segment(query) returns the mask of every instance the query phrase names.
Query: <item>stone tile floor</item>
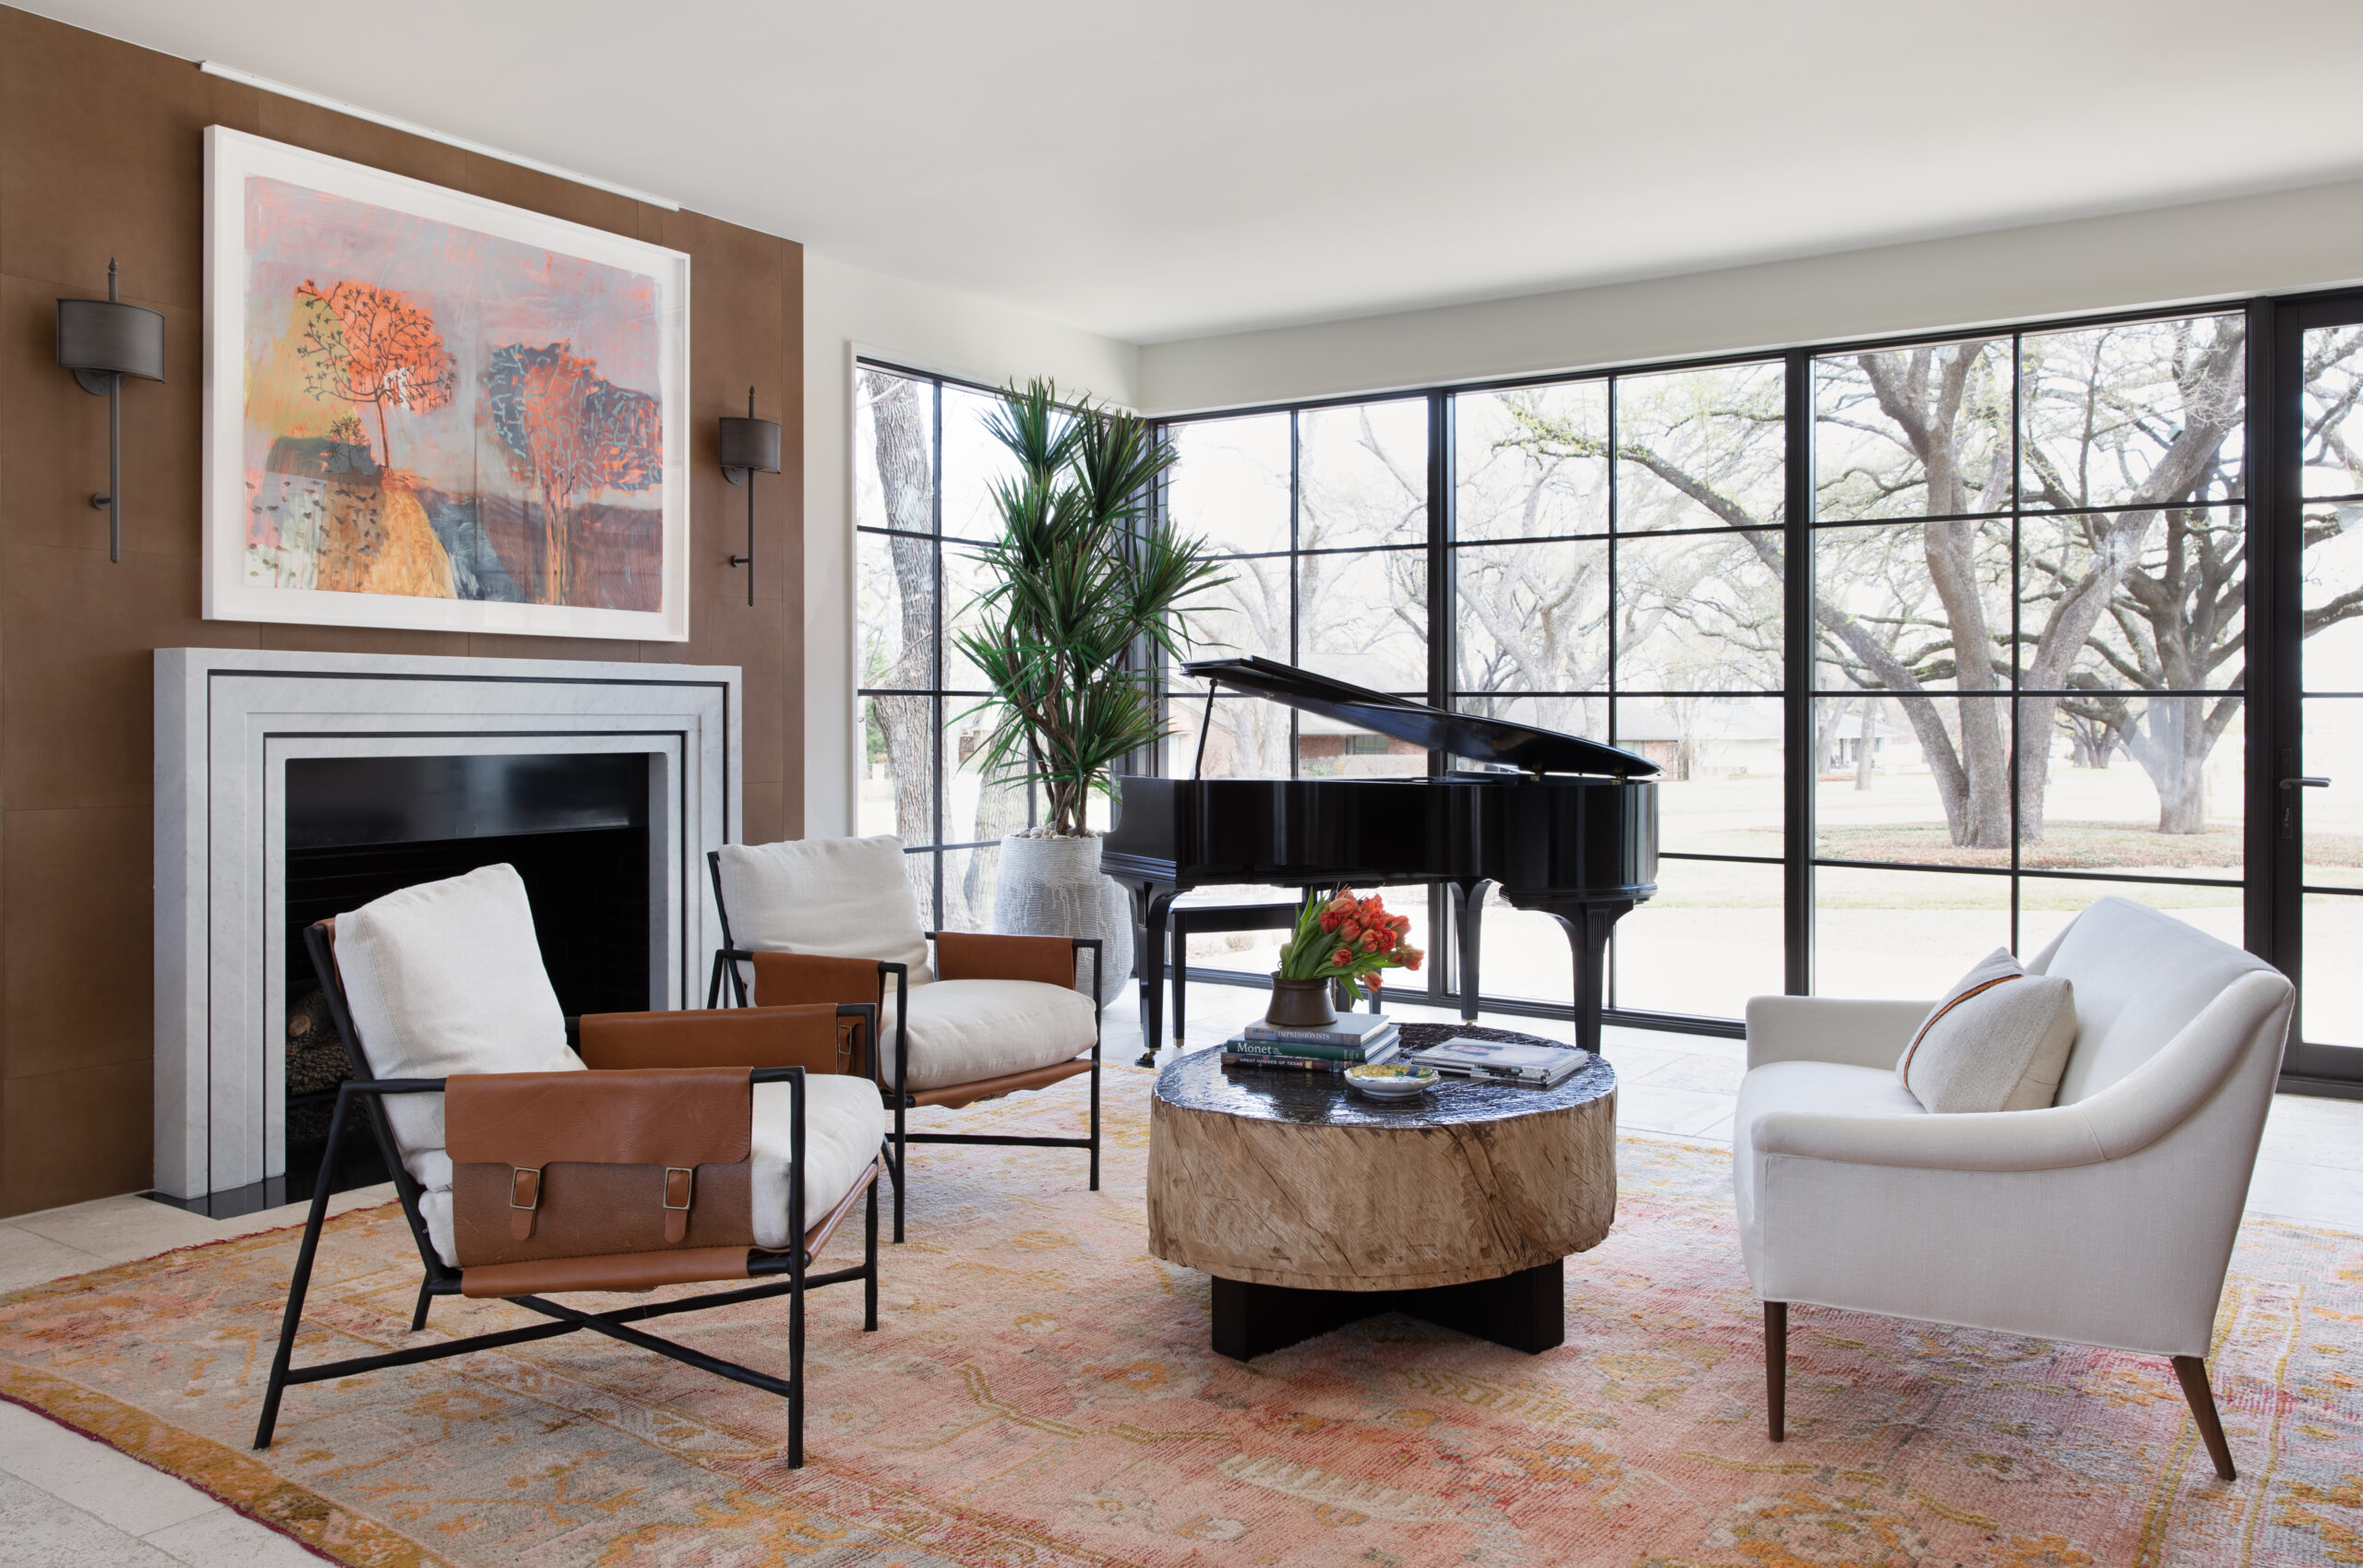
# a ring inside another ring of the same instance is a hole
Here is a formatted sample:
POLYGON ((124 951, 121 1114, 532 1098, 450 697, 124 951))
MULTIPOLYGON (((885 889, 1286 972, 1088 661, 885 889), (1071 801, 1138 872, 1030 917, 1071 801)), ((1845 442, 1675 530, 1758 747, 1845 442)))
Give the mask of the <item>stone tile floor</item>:
MULTIPOLYGON (((20 1408, 0 1402, 0 1536, 7 1562, 22 1568, 167 1568, 175 1563, 214 1568, 271 1568, 315 1560, 308 1551, 177 1480, 20 1408)), ((297 1204, 226 1222, 208 1219, 127 1195, 0 1220, 0 1291, 182 1247, 303 1220, 297 1204)), ((2363 1102, 2281 1095, 2274 1100, 2249 1199, 2249 1211, 2349 1229, 2363 1227, 2363 1102)), ((1727 1143, 1745 1056, 1740 1040, 1610 1028, 1603 1051, 1620 1073, 1619 1124, 1623 1131, 1727 1143)), ((1189 1003, 1194 1046, 1213 1045, 1261 1011, 1262 993, 1243 987, 1193 983, 1189 1003)), ((1106 1050, 1110 1060, 1130 1060, 1138 1054, 1138 1027, 1126 1008, 1110 1012, 1106 1050)), ((1485 1024, 1565 1038, 1563 1023, 1487 1014, 1485 1024)), ((390 1200, 390 1186, 341 1195, 339 1210, 390 1200)), ((1449 1013, 1398 1007, 1405 1017, 1449 1021, 1449 1013)))

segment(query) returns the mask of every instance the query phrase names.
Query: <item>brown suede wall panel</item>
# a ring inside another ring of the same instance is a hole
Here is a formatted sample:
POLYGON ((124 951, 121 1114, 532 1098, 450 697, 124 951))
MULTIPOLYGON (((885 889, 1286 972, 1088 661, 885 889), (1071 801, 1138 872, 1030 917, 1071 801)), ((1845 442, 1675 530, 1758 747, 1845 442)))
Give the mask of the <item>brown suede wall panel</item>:
POLYGON ((0 6, 0 1215, 146 1187, 150 1176, 152 649, 187 645, 739 664, 744 672, 744 824, 750 843, 798 835, 801 829, 802 250, 798 245, 690 212, 664 209, 210 77, 190 63, 0 6), (199 617, 203 127, 216 123, 672 247, 691 255, 691 640, 672 644, 207 622, 199 617), (123 298, 165 314, 167 381, 126 388, 124 560, 108 563, 105 517, 87 498, 105 486, 107 408, 54 365, 54 299, 104 293, 108 258, 120 262, 123 298), (719 416, 744 413, 750 383, 762 415, 783 425, 783 473, 759 479, 756 605, 726 557, 743 548, 746 492, 725 484, 714 459, 719 416))

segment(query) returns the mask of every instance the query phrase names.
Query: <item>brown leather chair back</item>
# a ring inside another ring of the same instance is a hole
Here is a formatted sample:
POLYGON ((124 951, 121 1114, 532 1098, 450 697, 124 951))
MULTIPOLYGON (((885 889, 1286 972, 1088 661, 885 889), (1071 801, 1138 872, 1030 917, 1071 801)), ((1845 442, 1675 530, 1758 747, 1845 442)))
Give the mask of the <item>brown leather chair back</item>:
POLYGON ((840 1018, 831 1002, 816 1002, 805 1005, 582 1015, 579 1022, 579 1055, 593 1069, 635 1069, 709 1066, 723 1063, 751 1068, 801 1066, 810 1073, 869 1074, 868 1056, 859 1018, 840 1018))
POLYGON ((940 979, 978 978, 1032 981, 1068 989, 1079 989, 1076 952, 1068 939, 948 931, 935 933, 936 967, 940 979))

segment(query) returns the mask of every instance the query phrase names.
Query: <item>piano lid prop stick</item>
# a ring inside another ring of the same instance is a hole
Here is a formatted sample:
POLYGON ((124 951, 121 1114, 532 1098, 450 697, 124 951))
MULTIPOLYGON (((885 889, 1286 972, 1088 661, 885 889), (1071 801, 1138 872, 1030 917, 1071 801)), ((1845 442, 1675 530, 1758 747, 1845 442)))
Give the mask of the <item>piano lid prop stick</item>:
POLYGON ((1202 721, 1193 764, 1192 778, 1196 779, 1202 776, 1204 756, 1207 742, 1217 688, 1211 680, 1208 685, 1206 706, 1202 721))

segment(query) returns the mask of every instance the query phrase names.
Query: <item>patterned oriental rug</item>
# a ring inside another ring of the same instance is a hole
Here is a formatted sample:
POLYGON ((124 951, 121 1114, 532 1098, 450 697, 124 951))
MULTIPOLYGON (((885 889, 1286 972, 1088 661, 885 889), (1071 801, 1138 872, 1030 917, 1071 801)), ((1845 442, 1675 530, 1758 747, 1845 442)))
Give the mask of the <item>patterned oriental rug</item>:
MULTIPOLYGON (((1626 1139, 1619 1222, 1605 1244, 1568 1264, 1568 1343, 1536 1359, 1398 1317, 1380 1318, 1241 1366, 1208 1350, 1208 1281, 1144 1255, 1146 1072, 1108 1072, 1111 1149, 1103 1192, 1086 1193, 1079 1157, 1031 1149, 916 1151, 911 1242, 886 1251, 881 1333, 862 1335, 855 1291, 822 1291, 811 1309, 810 1466, 786 1469, 780 1401, 587 1335, 291 1391, 272 1452, 246 1448, 297 1232, 233 1239, 0 1297, 0 1393, 197 1485, 336 1560, 355 1564, 1077 1565, 1287 1562, 1292 1568, 1457 1563, 1708 1568, 2363 1563, 2363 1238, 2259 1220, 2243 1232, 2213 1359, 2241 1480, 2215 1481, 2164 1360, 1803 1307, 1793 1314, 1789 1442, 1764 1441, 1757 1312, 1740 1267, 1722 1150, 1626 1139)), ((300 1359, 404 1345, 417 1268, 397 1207, 345 1215, 329 1230, 300 1359)), ((758 1367, 784 1365, 785 1319, 770 1303, 668 1321, 678 1337, 758 1367)), ((1083 1079, 962 1115, 1010 1126, 1081 1126, 1083 1079)), ((453 1335, 510 1321, 501 1303, 438 1302, 428 1333, 453 1335)))

